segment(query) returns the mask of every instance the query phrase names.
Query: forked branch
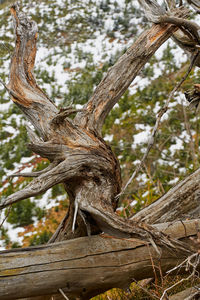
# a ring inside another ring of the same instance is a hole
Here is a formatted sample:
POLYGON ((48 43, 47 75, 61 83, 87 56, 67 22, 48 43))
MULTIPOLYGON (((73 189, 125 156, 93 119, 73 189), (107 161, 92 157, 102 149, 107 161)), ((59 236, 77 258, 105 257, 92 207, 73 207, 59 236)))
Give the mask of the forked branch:
MULTIPOLYGON (((114 66, 110 68, 107 74, 96 88, 92 97, 84 107, 86 111, 85 113, 79 113, 75 119, 77 124, 89 129, 94 130, 100 134, 105 119, 112 108, 118 101, 142 68, 161 45, 176 31, 176 27, 173 25, 165 25, 153 25, 150 30, 145 31, 131 47, 120 58, 114 66)), ((183 18, 187 15, 187 11, 184 9, 176 9, 175 15, 183 18)))
POLYGON ((52 169, 41 175, 35 179, 23 189, 11 195, 0 203, 0 209, 2 209, 9 205, 17 202, 24 199, 38 195, 45 192, 46 191, 50 188, 57 184, 62 182, 65 180, 72 178, 76 175, 76 176, 80 175, 79 169, 80 170, 82 166, 82 160, 77 160, 75 165, 74 163, 73 165, 72 159, 70 159, 62 162, 52 169))

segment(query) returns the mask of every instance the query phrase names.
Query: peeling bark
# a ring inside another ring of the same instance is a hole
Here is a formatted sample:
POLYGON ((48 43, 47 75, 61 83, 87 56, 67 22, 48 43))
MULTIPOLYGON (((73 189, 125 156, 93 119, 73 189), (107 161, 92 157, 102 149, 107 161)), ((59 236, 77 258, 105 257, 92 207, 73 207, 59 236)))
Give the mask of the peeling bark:
MULTIPOLYGON (((63 183, 70 200, 68 212, 47 246, 6 252, 2 253, 1 257, 12 264, 4 268, 0 282, 0 299, 12 299, 16 297, 26 297, 56 293, 58 289, 66 287, 68 280, 70 284, 66 293, 73 297, 83 295, 84 299, 112 287, 127 284, 131 281, 129 270, 135 279, 145 278, 147 272, 149 277, 152 271, 149 255, 149 247, 153 252, 153 256, 157 257, 156 251, 163 250, 163 267, 164 271, 195 250, 190 245, 178 240, 181 236, 174 233, 169 237, 161 227, 151 226, 143 222, 156 223, 168 220, 173 221, 180 216, 180 207, 183 214, 189 209, 196 209, 199 201, 198 171, 169 192, 159 200, 131 219, 125 220, 116 215, 117 197, 121 188, 120 166, 112 150, 101 137, 101 128, 106 117, 114 105, 120 98, 145 64, 155 52, 177 29, 176 25, 167 24, 155 24, 141 35, 137 40, 108 72, 96 89, 82 111, 75 111, 71 108, 59 111, 53 103, 37 85, 32 72, 34 65, 36 51, 37 29, 36 24, 19 11, 18 4, 14 4, 11 9, 15 27, 16 45, 11 64, 10 79, 7 87, 13 101, 17 104, 34 127, 37 134, 28 127, 28 131, 31 142, 28 147, 36 153, 50 160, 51 164, 46 170, 29 175, 36 178, 23 190, 17 192, 1 202, 0 209, 18 201, 44 192, 57 183, 63 183), (52 243, 101 233, 102 231, 113 236, 107 240, 99 236, 72 240, 65 243, 50 245, 52 243), (31 285, 26 283, 26 288, 22 288, 25 279, 31 282, 38 283, 31 291, 27 290, 31 285), (142 254, 149 259, 136 263, 131 262, 142 254), (15 280, 18 284, 19 296, 13 288, 15 280), (77 252, 82 254, 75 262, 72 257, 77 252), (67 118, 70 114, 77 112, 75 119, 67 118), (55 261, 57 251, 61 256, 61 260, 55 261), (106 248, 106 260, 99 261, 100 256, 104 257, 106 248), (166 217, 166 207, 170 213, 170 218, 166 217), (78 287, 77 278, 84 283, 78 287), (179 254, 179 258, 174 257, 175 250, 179 254), (48 278, 45 282, 41 279, 44 275, 48 278), (128 255, 131 242, 131 256, 128 255), (193 200, 193 206, 188 204, 193 200), (90 271, 90 277, 85 275, 90 271), (92 283, 95 278, 95 287, 92 283), (23 260, 27 265, 22 265, 23 260), (133 264, 133 269, 128 268, 133 264), (122 276, 117 276, 121 272, 122 276)), ((173 16, 181 18, 187 14, 184 9, 179 9, 174 12, 173 16)))
MULTIPOLYGON (((43 192, 56 183, 64 183, 65 188, 70 197, 70 207, 69 212, 62 223, 62 234, 58 232, 54 235, 53 240, 60 240, 59 235, 71 237, 76 230, 81 231, 78 227, 84 224, 88 231, 92 231, 88 223, 95 224, 95 230, 103 231, 114 234, 130 236, 133 232, 133 226, 136 235, 145 234, 144 226, 137 227, 137 223, 130 221, 125 222, 114 214, 117 204, 116 196, 120 191, 121 187, 120 168, 118 162, 110 148, 100 137, 101 128, 105 118, 113 106, 118 100, 144 65, 155 52, 172 34, 177 29, 172 25, 153 25, 151 29, 145 32, 141 36, 127 51, 111 69, 96 89, 93 96, 85 106, 83 111, 78 113, 74 120, 68 119, 67 115, 74 111, 70 109, 59 112, 55 106, 37 85, 32 73, 36 51, 37 26, 34 22, 29 20, 24 14, 20 13, 16 4, 10 9, 14 20, 16 37, 16 45, 11 65, 9 88, 13 94, 12 99, 22 110, 40 135, 41 141, 29 128, 29 133, 32 142, 29 146, 35 153, 47 158, 54 164, 54 168, 35 179, 23 190, 12 195, 1 204, 1 208, 20 200, 43 192), (82 219, 81 225, 75 220, 78 214, 82 219), (71 233, 64 232, 64 228, 69 230, 69 224, 72 225, 71 233)), ((185 12, 178 11, 178 16, 184 16, 185 12)))
MULTIPOLYGON (((174 251, 161 247, 157 247, 161 253, 161 257, 156 251, 152 245, 144 241, 133 239, 126 239, 116 238, 106 235, 86 237, 76 239, 60 243, 51 244, 46 246, 42 246, 2 251, 0 257, 0 300, 8 300, 33 296, 43 296, 35 300, 44 299, 51 299, 51 296, 44 298, 42 297, 57 293, 60 287, 71 300, 77 297, 84 299, 88 299, 93 296, 113 287, 127 288, 133 280, 140 280, 150 276, 154 276, 151 259, 153 259, 155 266, 160 264, 164 273, 183 261, 187 257, 187 253, 178 250, 174 251)), ((185 221, 183 225, 180 221, 173 224, 163 224, 159 225, 159 229, 168 234, 187 243, 188 247, 192 253, 195 249, 188 238, 196 234, 195 222, 200 223, 200 221, 185 221)), ((179 271, 185 273, 185 267, 179 271)))

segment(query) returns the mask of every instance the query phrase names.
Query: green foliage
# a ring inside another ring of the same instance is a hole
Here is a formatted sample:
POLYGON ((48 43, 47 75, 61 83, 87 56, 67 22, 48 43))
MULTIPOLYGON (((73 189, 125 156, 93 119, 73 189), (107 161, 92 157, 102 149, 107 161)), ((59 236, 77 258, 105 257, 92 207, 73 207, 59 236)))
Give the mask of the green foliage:
POLYGON ((8 230, 7 230, 2 226, 1 225, 0 232, 0 237, 4 242, 5 246, 9 245, 10 243, 10 238, 8 234, 8 230))
POLYGON ((31 238, 30 242, 30 246, 34 246, 44 244, 46 244, 52 235, 52 233, 45 230, 44 232, 43 230, 43 232, 33 236, 33 238, 31 238))
MULTIPOLYGON (((38 48, 43 47, 48 49, 49 53, 46 57, 45 63, 39 60, 36 64, 35 73, 39 84, 53 101, 65 106, 70 103, 83 105, 91 96, 96 87, 108 70, 124 52, 127 47, 126 43, 135 39, 139 30, 146 25, 133 1, 126 0, 123 7, 116 1, 103 0, 98 2, 93 0, 85 2, 78 0, 72 6, 70 1, 65 1, 61 9, 54 0, 43 1, 33 2, 32 17, 38 24, 39 31, 38 48), (113 41, 120 43, 119 50, 110 55, 102 50, 101 59, 98 63, 94 62, 94 55, 88 49, 96 34, 108 36, 110 45, 113 41), (58 85, 54 69, 62 58, 62 69, 69 74, 69 80, 58 85), (109 28, 105 28, 105 22, 109 18, 113 21, 109 28), (82 63, 83 67, 74 67, 74 62, 82 63), (70 14, 70 18, 63 23, 61 19, 70 14), (87 40, 89 45, 81 46, 87 40)), ((168 43, 160 60, 155 55, 141 71, 138 88, 133 92, 132 88, 123 95, 118 103, 107 118, 103 128, 103 137, 111 136, 110 145, 120 161, 121 166, 123 183, 126 183, 141 159, 147 146, 147 139, 138 143, 138 136, 148 129, 149 135, 155 123, 157 113, 164 104, 175 84, 184 75, 186 68, 186 64, 178 65, 173 53, 175 47, 168 43), (145 77, 149 83, 139 84, 145 77), (160 67, 162 75, 158 76, 157 71, 160 67)), ((186 120, 184 116, 182 104, 177 102, 178 95, 171 102, 171 107, 158 130, 156 141, 141 171, 120 200, 121 210, 120 214, 125 217, 136 212, 156 199, 173 186, 175 182, 194 170, 199 166, 199 117, 186 109, 186 114, 189 121, 191 134, 190 139, 186 127, 186 120), (179 149, 174 149, 178 143, 182 144, 179 149), (193 141, 194 147, 190 147, 193 141)), ((5 175, 10 171, 22 167, 21 159, 34 155, 27 149, 28 138, 24 124, 24 120, 18 107, 11 104, 7 110, 2 110, 0 122, 0 185, 1 198, 5 198, 29 182, 29 180, 21 181, 8 180, 5 175)), ((7 221, 15 226, 24 226, 30 224, 35 220, 46 218, 44 211, 37 207, 37 203, 27 200, 13 206, 7 221)), ((4 65, 5 61, 9 61, 14 44, 11 37, 10 14, 8 8, 0 19, 0 26, 2 33, 0 48, 0 76, 3 81, 8 82, 8 70, 4 65)), ((179 94, 188 89, 194 84, 199 82, 200 71, 194 71, 188 79, 179 94)), ((64 189, 61 184, 52 189, 51 196, 55 203, 56 198, 64 193, 64 189)), ((33 170, 38 171, 44 169, 50 163, 45 160, 33 166, 33 170)), ((6 104, 10 101, 5 91, 0 89, 0 104, 6 104)), ((47 239, 49 232, 47 231, 43 237, 34 237, 33 244, 41 242, 47 239)), ((21 0, 25 11, 29 11, 30 0, 21 0)), ((11 243, 8 235, 4 232, 3 236, 7 244, 11 243)), ((137 83, 137 77, 133 85, 137 83)))
POLYGON ((91 97, 94 87, 99 83, 102 78, 103 74, 103 70, 97 70, 95 65, 88 65, 88 66, 76 74, 73 80, 68 83, 68 85, 69 93, 66 95, 65 100, 67 102, 63 102, 64 105, 67 105, 69 101, 75 104, 84 104, 91 97))
POLYGON ((65 193, 65 191, 63 185, 59 184, 55 186, 52 188, 52 198, 56 198, 56 197, 65 193))
POLYGON ((7 219, 8 222, 14 225, 14 227, 25 226, 26 226, 33 223, 33 218, 37 216, 40 218, 42 218, 44 214, 42 210, 40 208, 36 207, 36 204, 32 202, 31 201, 30 199, 26 199, 26 200, 21 201, 12 205, 12 207, 7 219))

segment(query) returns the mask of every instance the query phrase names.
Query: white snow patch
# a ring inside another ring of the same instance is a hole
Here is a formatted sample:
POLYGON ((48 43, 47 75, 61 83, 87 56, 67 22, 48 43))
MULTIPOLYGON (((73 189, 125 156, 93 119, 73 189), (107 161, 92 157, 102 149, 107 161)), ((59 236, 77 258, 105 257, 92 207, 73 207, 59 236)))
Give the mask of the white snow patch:
POLYGON ((130 204, 131 207, 135 206, 137 203, 136 199, 135 201, 134 199, 130 204))
POLYGON ((176 184, 179 180, 179 178, 177 177, 173 179, 168 182, 168 184, 172 185, 176 184))
POLYGON ((107 133, 104 138, 106 141, 111 142, 112 142, 113 138, 113 134, 109 135, 107 133))
POLYGON ((136 124, 136 129, 143 129, 143 131, 138 133, 133 136, 134 140, 132 146, 133 149, 137 147, 137 145, 144 143, 147 143, 149 138, 151 135, 151 130, 152 128, 148 125, 144 126, 144 124, 136 124))
POLYGON ((178 138, 175 138, 175 144, 171 145, 169 148, 170 152, 171 150, 172 155, 174 155, 176 151, 183 149, 184 149, 183 142, 183 141, 178 138))

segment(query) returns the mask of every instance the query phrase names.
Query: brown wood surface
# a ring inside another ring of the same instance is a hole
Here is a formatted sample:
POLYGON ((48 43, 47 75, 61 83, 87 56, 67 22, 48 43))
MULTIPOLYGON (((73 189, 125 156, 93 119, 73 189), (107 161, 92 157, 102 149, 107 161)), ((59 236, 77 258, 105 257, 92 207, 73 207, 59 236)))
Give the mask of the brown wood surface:
POLYGON ((133 216, 131 219, 149 223, 150 224, 161 223, 170 221, 174 221, 179 219, 194 218, 199 216, 200 210, 200 169, 197 169, 195 172, 188 176, 177 184, 172 188, 165 194, 156 201, 133 216))
MULTIPOLYGON (((166 24, 152 25, 150 29, 144 32, 137 40, 108 72, 96 89, 82 111, 73 119, 67 117, 75 111, 71 107, 59 111, 45 93, 39 88, 33 75, 33 70, 36 51, 37 29, 36 23, 28 19, 26 15, 20 12, 16 3, 11 8, 15 29, 16 41, 15 50, 12 58, 10 74, 10 81, 7 88, 12 99, 19 107, 36 130, 37 134, 28 126, 30 141, 29 148, 36 153, 49 159, 51 163, 47 169, 41 172, 29 175, 35 178, 28 186, 5 199, 0 204, 1 209, 23 199, 43 193, 57 183, 63 183, 70 200, 69 208, 64 219, 48 245, 23 249, 10 250, 0 253, 0 299, 4 300, 38 296, 43 299, 50 299, 52 294, 58 294, 58 289, 62 288, 70 298, 79 297, 86 299, 112 287, 126 287, 135 279, 142 279, 153 275, 152 258, 156 265, 159 259, 163 272, 170 269, 197 249, 191 247, 191 241, 189 237, 196 234, 196 229, 194 221, 172 223, 153 226, 143 222, 155 223, 173 221, 181 216, 198 209, 199 197, 199 171, 188 177, 154 204, 127 221, 114 214, 119 200, 117 196, 121 189, 120 165, 111 149, 101 137, 101 128, 106 117, 114 105, 120 98, 145 64, 155 52, 177 29, 176 25, 166 24), (104 231, 104 235, 93 235, 104 231), (64 241, 59 244, 55 241, 64 241)), ((183 8, 175 10, 174 15, 180 17, 187 16, 183 8)), ((154 1, 139 0, 140 2, 153 3, 154 1)))
MULTIPOLYGON (((161 252, 161 258, 150 243, 136 239, 130 239, 116 238, 103 234, 99 236, 95 236, 79 238, 59 243, 49 244, 49 245, 4 251, 0 252, 0 299, 3 300, 22 298, 30 296, 56 294, 59 288, 63 289, 68 297, 72 299, 81 295, 85 299, 113 287, 119 287, 124 288, 129 286, 133 279, 138 280, 148 277, 154 276, 151 259, 153 259, 155 266, 160 262, 164 272, 174 267, 187 257, 187 253, 175 249, 172 251, 164 247, 158 247, 161 252)), ((188 238, 196 234, 196 228, 195 221, 200 225, 200 220, 192 220, 190 221, 185 221, 184 225, 180 222, 164 224, 159 224, 159 229, 174 237, 184 240, 188 247, 191 242, 188 238)))

